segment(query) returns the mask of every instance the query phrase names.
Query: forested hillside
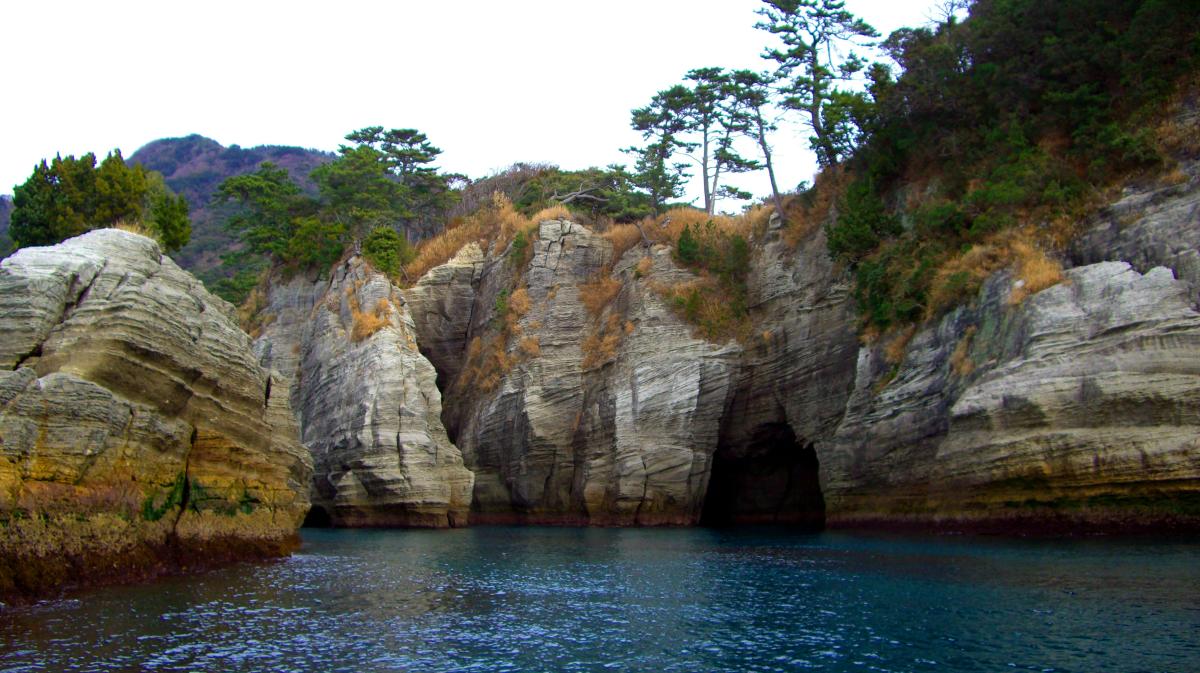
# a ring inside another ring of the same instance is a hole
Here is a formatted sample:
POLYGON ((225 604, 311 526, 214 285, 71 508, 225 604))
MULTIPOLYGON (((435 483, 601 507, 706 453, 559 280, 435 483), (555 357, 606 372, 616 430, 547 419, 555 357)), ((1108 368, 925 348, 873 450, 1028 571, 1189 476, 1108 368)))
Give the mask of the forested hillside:
POLYGON ((333 154, 296 147, 267 145, 245 148, 234 145, 226 148, 214 140, 194 134, 185 137, 156 140, 137 150, 129 159, 130 164, 140 164, 163 175, 168 186, 176 193, 185 196, 191 208, 192 231, 190 243, 174 256, 180 265, 196 274, 210 287, 236 269, 238 265, 222 267, 222 256, 235 251, 238 239, 223 226, 225 215, 215 211, 211 203, 212 197, 221 182, 230 177, 252 172, 265 160, 288 170, 303 190, 315 192, 315 187, 307 176, 314 168, 331 160, 333 154))

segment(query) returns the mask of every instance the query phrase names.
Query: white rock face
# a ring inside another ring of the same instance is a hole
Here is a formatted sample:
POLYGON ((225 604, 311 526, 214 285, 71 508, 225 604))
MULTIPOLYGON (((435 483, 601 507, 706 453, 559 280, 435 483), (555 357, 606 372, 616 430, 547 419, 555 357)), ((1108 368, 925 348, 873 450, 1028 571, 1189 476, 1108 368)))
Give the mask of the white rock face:
MULTIPOLYGON (((97 230, 54 246, 21 250, 0 264, 0 428, 0 517, 20 511, 62 518, 64 529, 39 533, 42 542, 60 541, 62 558, 85 556, 111 560, 114 571, 145 572, 146 556, 137 546, 159 551, 171 545, 190 545, 202 555, 210 540, 221 538, 225 555, 241 545, 264 551, 292 536, 308 508, 309 456, 300 444, 285 396, 272 396, 269 373, 257 364, 247 336, 237 326, 230 307, 163 255, 155 241, 119 230, 97 230)), ((1 556, 10 560, 25 552, 6 548, 1 556)))
POLYGON ((454 399, 449 421, 467 465, 476 473, 473 521, 642 525, 694 523, 699 519, 721 415, 729 391, 738 348, 705 343, 669 310, 648 283, 691 278, 674 267, 666 250, 632 250, 611 269, 611 243, 572 221, 543 221, 532 241, 532 259, 524 270, 515 268, 506 255, 485 261, 475 279, 472 307, 464 310, 465 266, 460 258, 479 259, 471 252, 430 273, 408 292, 414 305, 456 307, 451 311, 416 311, 418 340, 433 350, 446 343, 465 343, 468 352, 450 353, 446 359, 463 363, 468 376, 448 388, 454 399), (513 323, 505 343, 498 345, 510 366, 491 383, 480 385, 493 371, 467 356, 476 337, 482 350, 496 347, 495 338, 509 318, 513 323), (593 315, 582 301, 583 287, 609 277, 615 285, 610 300, 593 315), (518 316, 497 314, 497 308, 515 300, 516 290, 528 298, 528 308, 518 316), (472 315, 468 332, 446 329, 448 315, 472 315), (652 271, 639 280, 633 268, 643 254, 653 255, 652 271), (601 336, 611 336, 606 356, 598 342, 601 336), (438 279, 463 278, 455 285, 438 279))
POLYGON ((302 277, 272 285, 256 350, 263 362, 277 368, 288 381, 304 439, 314 455, 313 500, 338 526, 403 526, 438 527, 466 525, 474 476, 463 465, 461 454, 450 441, 441 422, 441 396, 436 385, 436 371, 417 348, 405 299, 389 280, 356 257, 334 268, 328 281, 312 281, 302 277))
POLYGON ((1065 282, 1036 294, 1017 307, 1006 306, 1010 283, 1005 275, 991 279, 977 308, 962 310, 915 336, 894 379, 878 394, 871 387, 879 379, 876 352, 862 352, 858 386, 838 433, 819 448, 827 500, 834 519, 957 518, 1124 517, 1122 503, 1193 497, 1200 489, 1200 319, 1190 300, 1188 287, 1161 266, 1142 275, 1121 261, 1090 265, 1069 271, 1065 282), (969 374, 956 373, 950 360, 970 326, 977 329, 963 350, 973 367, 969 374))

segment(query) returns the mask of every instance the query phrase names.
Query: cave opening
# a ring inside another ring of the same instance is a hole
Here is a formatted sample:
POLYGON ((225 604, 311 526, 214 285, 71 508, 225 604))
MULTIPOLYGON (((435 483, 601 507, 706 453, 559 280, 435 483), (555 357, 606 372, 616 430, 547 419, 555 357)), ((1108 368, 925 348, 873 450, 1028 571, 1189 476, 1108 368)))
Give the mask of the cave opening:
POLYGON ((320 505, 312 505, 305 518, 302 526, 306 528, 332 528, 332 517, 326 508, 320 505))
POLYGON ((740 524, 786 524, 815 530, 824 527, 825 506, 818 475, 818 461, 813 444, 801 444, 787 423, 772 423, 760 426, 755 430, 749 443, 741 447, 720 447, 715 454, 701 517, 701 525, 726 526, 740 524))

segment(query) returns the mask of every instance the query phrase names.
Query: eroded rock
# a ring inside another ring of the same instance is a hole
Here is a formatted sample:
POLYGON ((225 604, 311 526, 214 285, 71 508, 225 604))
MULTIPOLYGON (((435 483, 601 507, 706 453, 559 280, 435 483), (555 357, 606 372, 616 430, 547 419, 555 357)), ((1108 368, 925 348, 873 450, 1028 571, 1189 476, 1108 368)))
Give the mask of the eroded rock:
POLYGON ((21 250, 0 263, 0 355, 6 368, 0 371, 0 513, 6 520, 0 590, 45 590, 67 580, 84 581, 96 576, 151 572, 185 562, 176 557, 186 549, 195 565, 212 558, 280 553, 288 549, 309 505, 306 487, 312 467, 284 398, 272 397, 269 373, 257 364, 248 339, 232 319, 232 306, 209 294, 197 280, 177 267, 151 239, 116 230, 97 230, 54 246, 21 250))

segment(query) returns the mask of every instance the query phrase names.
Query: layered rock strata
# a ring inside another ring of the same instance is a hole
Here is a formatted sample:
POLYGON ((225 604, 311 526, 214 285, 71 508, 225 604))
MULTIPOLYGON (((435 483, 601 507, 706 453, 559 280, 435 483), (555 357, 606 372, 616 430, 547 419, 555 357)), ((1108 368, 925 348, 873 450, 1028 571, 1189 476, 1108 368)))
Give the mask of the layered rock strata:
POLYGON ((217 558, 286 553, 309 506, 307 490, 311 466, 284 394, 273 394, 272 376, 256 362, 248 336, 237 327, 232 308, 164 256, 155 241, 119 230, 98 230, 51 247, 23 249, 0 263, 0 485, 0 591, 44 591, 66 583, 200 565, 217 558))
POLYGON ((675 267, 666 248, 635 248, 614 262, 611 243, 587 228, 566 220, 541 222, 531 237, 531 259, 520 259, 510 250, 485 260, 472 248, 422 278, 407 294, 414 309, 418 339, 449 382, 447 422, 469 468, 476 474, 472 522, 580 523, 614 525, 691 524, 699 521, 722 412, 729 394, 738 347, 709 344, 692 336, 692 328, 675 316, 654 286, 691 280, 691 276, 675 267))
POLYGON ((385 275, 375 271, 359 257, 353 257, 333 268, 328 277, 315 280, 301 276, 286 280, 277 277, 270 287, 255 347, 263 364, 280 370, 301 426, 303 440, 312 451, 315 467, 312 485, 315 522, 344 526, 398 526, 441 527, 466 525, 474 476, 463 465, 461 454, 449 439, 441 422, 441 395, 436 385, 437 371, 417 349, 412 321, 404 297, 385 275))
POLYGON ((855 388, 836 434, 818 445, 825 494, 831 522, 1046 522, 1083 523, 1190 522, 1192 504, 1200 494, 1200 369, 1193 354, 1200 345, 1200 317, 1190 299, 1188 287, 1162 266, 1142 274, 1120 261, 1070 269, 1064 282, 1010 306, 1012 279, 1003 273, 990 279, 975 306, 961 309, 914 335, 902 363, 887 363, 879 347, 861 351, 855 388))

